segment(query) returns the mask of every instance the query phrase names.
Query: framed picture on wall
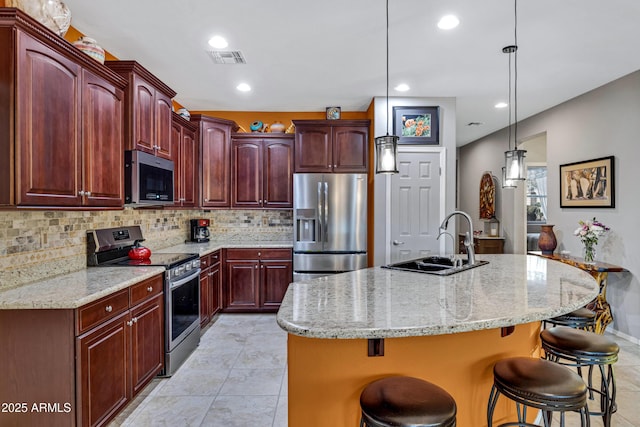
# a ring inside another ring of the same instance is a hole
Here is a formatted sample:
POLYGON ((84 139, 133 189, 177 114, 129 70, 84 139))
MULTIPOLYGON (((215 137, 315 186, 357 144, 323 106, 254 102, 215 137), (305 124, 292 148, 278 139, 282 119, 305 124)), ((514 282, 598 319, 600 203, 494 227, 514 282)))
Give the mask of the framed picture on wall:
POLYGON ((399 136, 398 144, 436 145, 439 145, 439 107, 405 107, 393 106, 393 127, 394 135, 399 136))
POLYGON ((591 160, 583 161, 560 165, 560 208, 615 208, 614 156, 610 156, 591 160))

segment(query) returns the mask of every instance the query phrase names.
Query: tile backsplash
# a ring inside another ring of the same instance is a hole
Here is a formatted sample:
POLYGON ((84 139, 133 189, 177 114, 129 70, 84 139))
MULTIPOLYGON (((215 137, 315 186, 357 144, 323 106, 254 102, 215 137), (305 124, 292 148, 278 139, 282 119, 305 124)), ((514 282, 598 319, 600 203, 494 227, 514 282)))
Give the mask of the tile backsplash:
POLYGON ((124 210, 108 211, 4 211, 0 217, 0 289, 21 285, 55 275, 80 270, 86 268, 86 231, 98 228, 107 228, 130 225, 139 225, 145 238, 144 245, 154 250, 163 249, 183 242, 189 238, 189 220, 193 218, 208 218, 211 222, 210 228, 212 240, 241 241, 293 241, 292 210, 160 210, 124 208, 124 210))

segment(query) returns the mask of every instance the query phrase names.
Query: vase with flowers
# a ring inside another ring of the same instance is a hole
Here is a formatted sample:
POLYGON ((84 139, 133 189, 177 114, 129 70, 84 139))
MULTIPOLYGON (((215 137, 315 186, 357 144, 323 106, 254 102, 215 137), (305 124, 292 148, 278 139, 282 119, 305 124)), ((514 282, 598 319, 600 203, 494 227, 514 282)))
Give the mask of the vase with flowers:
POLYGON ((574 231, 574 235, 579 237, 584 246, 583 251, 583 257, 586 264, 595 264, 596 246, 600 237, 611 229, 599 221, 597 221, 595 217, 591 220, 586 221, 580 220, 579 223, 580 227, 574 231))

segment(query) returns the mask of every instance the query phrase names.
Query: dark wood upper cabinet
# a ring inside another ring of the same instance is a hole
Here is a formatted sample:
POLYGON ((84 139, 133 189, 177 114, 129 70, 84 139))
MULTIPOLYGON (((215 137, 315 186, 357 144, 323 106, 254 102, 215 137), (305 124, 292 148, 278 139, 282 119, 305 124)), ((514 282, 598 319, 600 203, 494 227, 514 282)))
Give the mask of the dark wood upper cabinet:
POLYGON ((294 165, 295 172, 312 173, 366 173, 368 170, 369 120, 293 120, 296 127, 295 138, 295 160, 294 165))
POLYGON ((232 139, 232 150, 231 167, 232 179, 231 192, 232 196, 231 206, 241 208, 275 208, 280 209, 292 207, 293 143, 293 135, 277 134, 254 135, 250 134, 233 134, 232 139))
POLYGON ((172 145, 174 164, 174 193, 175 207, 193 207, 197 206, 197 195, 199 175, 198 170, 198 154, 197 125, 187 120, 175 113, 172 113, 172 145))
POLYGON ((0 32, 0 127, 0 205, 6 206, 89 207, 120 207, 124 204, 123 111, 125 80, 85 54, 19 10, 1 8, 0 32))
POLYGON ((140 64, 135 61, 105 61, 106 66, 126 79, 128 83, 125 95, 125 149, 130 150, 140 150, 172 161, 172 140, 171 136, 172 120, 172 99, 176 93, 140 64))
POLYGON ((200 171, 200 198, 199 203, 200 207, 230 207, 230 188, 231 176, 230 172, 231 152, 231 133, 237 129, 237 124, 231 120, 220 119, 198 114, 191 115, 191 121, 197 124, 198 128, 199 155, 200 171))

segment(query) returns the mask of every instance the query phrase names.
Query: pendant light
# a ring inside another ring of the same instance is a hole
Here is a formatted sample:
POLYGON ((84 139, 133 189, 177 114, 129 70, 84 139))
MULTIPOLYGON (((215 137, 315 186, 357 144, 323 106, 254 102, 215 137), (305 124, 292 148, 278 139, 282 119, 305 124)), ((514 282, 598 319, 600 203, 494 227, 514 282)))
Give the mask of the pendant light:
POLYGON ((399 138, 394 135, 389 135, 389 48, 389 0, 386 0, 386 136, 375 137, 376 161, 376 174, 381 173, 398 173, 397 164, 397 146, 399 138))
MULTIPOLYGON (((517 86, 518 82, 517 67, 517 53, 518 49, 517 42, 517 0, 514 0, 514 44, 503 48, 502 51, 509 55, 509 146, 509 150, 505 152, 505 166, 503 179, 504 187, 508 179, 514 185, 513 181, 526 180, 526 171, 524 158, 527 150, 518 150, 517 145, 517 129, 518 125, 517 110, 517 86), (512 126, 511 121, 511 90, 512 86, 511 75, 511 54, 514 58, 513 108, 514 114, 514 149, 511 151, 511 130, 512 126)), ((506 187, 516 186, 510 185, 506 187)))

